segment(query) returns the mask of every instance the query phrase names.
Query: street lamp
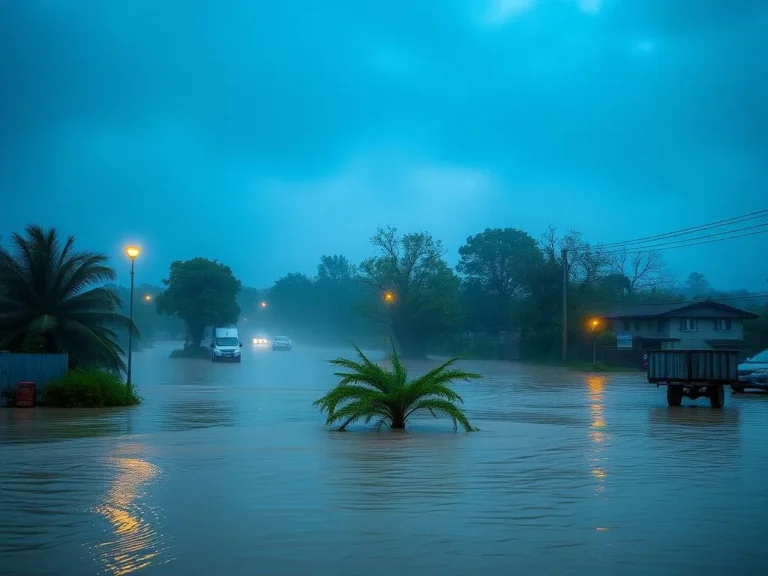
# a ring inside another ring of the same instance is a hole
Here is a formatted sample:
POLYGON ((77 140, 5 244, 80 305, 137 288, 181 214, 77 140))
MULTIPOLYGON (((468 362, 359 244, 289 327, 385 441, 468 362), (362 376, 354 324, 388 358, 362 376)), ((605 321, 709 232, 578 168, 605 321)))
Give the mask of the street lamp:
POLYGON ((132 352, 133 326, 133 310, 134 288, 135 261, 141 252, 139 248, 135 246, 130 246, 126 248, 126 253, 131 261, 130 282, 130 291, 129 314, 130 325, 129 330, 128 352, 127 373, 127 387, 131 386, 132 352))
POLYGON ((596 365, 596 352, 597 334, 597 330, 601 322, 597 319, 591 319, 590 324, 594 336, 593 345, 593 365, 596 365))
POLYGON ((147 302, 151 302, 152 298, 152 296, 148 294, 144 296, 144 300, 147 302))
POLYGON ((268 305, 266 301, 261 301, 260 304, 260 306, 262 309, 267 307, 268 305))
POLYGON ((383 297, 385 302, 391 307, 391 304, 394 302, 395 298, 395 294, 390 291, 386 291, 388 292, 385 292, 383 297))

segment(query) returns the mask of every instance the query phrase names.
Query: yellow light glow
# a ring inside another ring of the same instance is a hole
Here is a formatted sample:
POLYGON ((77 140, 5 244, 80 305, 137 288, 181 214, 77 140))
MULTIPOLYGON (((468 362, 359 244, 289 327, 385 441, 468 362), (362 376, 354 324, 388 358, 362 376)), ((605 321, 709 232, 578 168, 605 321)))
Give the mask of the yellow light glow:
POLYGON ((152 296, 148 294, 144 296, 144 300, 148 302, 152 300, 152 296))
POLYGON ((132 260, 136 259, 140 254, 141 252, 140 248, 139 248, 135 246, 130 246, 126 248, 126 253, 128 257, 132 260))
POLYGON ((118 471, 104 502, 95 510, 112 524, 114 538, 100 545, 99 554, 107 572, 116 576, 122 576, 147 567, 152 564, 158 553, 154 540, 158 537, 158 533, 152 523, 147 504, 141 500, 146 485, 158 476, 159 469, 145 460, 135 457, 119 457, 110 459, 111 467, 118 471))
POLYGON ((384 295, 384 300, 389 303, 393 302, 395 298, 394 294, 391 292, 385 292, 384 295))
POLYGON ((597 492, 601 494, 604 490, 604 485, 608 473, 604 467, 606 459, 603 455, 605 445, 610 439, 610 434, 605 430, 606 424, 603 416, 604 402, 604 390, 608 380, 605 376, 589 375, 586 379, 590 402, 590 430, 589 435, 594 444, 590 460, 591 473, 598 482, 597 492))

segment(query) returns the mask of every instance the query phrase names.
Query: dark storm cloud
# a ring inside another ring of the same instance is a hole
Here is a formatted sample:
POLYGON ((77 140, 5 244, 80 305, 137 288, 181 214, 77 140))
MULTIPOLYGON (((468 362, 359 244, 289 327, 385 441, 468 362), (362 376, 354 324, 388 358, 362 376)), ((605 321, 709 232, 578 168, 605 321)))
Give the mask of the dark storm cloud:
MULTIPOLYGON (((228 240, 168 231, 168 213, 199 231, 214 220, 267 233, 276 221, 289 230, 302 205, 287 205, 268 190, 305 195, 306 205, 323 206, 324 200, 308 201, 310 195, 326 193, 336 202, 339 223, 354 217, 356 227, 373 227, 381 216, 398 217, 379 201, 381 176, 337 175, 356 159, 396 149, 405 157, 458 170, 488 171, 505 181, 499 193, 495 179, 475 175, 473 182, 494 182, 497 203, 472 223, 498 225, 499 214, 533 214, 542 207, 531 190, 551 192, 546 215, 527 223, 536 228, 548 220, 569 228, 583 205, 601 205, 603 222, 614 222, 616 229, 585 229, 591 235, 641 236, 658 230, 623 225, 639 197, 648 202, 707 200, 715 207, 692 212, 697 221, 718 219, 727 204, 735 215, 760 203, 768 176, 764 160, 768 144, 765 115, 768 6, 765 2, 570 0, 350 0, 304 1, 15 0, 0 2, 0 124, 0 190, 19 196, 10 203, 24 222, 33 216, 54 225, 77 204, 77 217, 92 219, 104 211, 92 199, 109 197, 121 220, 105 214, 85 239, 97 244, 131 232, 129 222, 153 233, 172 258, 226 250, 228 240), (263 185, 264 178, 283 182, 273 187, 263 185), (228 204, 242 201, 235 215, 228 204), (487 19, 493 11, 507 18, 487 19)), ((663 231, 678 226, 674 214, 662 214, 653 221, 663 231)), ((389 191, 389 206, 414 193, 407 187, 389 191)), ((335 232, 338 249, 365 240, 335 232)), ((432 210, 425 205, 420 229, 432 226, 426 217, 441 207, 437 196, 432 210)), ((465 221, 445 218, 437 225, 464 231, 465 221)), ((278 253, 262 282, 286 266, 278 253)), ((2 226, 17 229, 24 223, 5 217, 2 226)), ((312 212, 297 218, 309 229, 312 212)), ((384 164, 370 173, 397 169, 384 164)))

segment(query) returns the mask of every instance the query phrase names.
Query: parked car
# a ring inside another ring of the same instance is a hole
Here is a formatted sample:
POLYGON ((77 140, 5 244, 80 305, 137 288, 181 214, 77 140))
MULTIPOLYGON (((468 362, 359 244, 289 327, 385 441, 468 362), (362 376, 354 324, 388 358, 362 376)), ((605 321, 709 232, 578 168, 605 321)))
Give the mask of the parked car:
POLYGON ((738 366, 738 373, 739 385, 732 385, 732 390, 736 392, 742 392, 746 389, 756 389, 768 391, 768 349, 763 351, 749 358, 738 366))
POLYGON ((272 342, 272 351, 290 351, 292 348, 292 342, 290 338, 285 336, 275 336, 272 342))
POLYGON ((242 344, 239 339, 239 335, 236 328, 221 328, 215 327, 213 330, 213 337, 210 346, 211 353, 210 357, 212 362, 223 361, 230 361, 241 362, 241 352, 242 344))

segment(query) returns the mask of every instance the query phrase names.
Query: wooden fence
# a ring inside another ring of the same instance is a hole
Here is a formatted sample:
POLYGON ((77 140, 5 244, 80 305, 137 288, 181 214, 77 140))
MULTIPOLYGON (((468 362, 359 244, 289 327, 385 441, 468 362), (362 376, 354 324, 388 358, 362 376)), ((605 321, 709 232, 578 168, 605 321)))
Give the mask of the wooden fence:
POLYGON ((35 383, 38 391, 44 388, 46 384, 52 380, 66 375, 68 370, 68 354, 20 354, 0 353, 0 389, 9 387, 14 388, 21 382, 27 381, 35 383))

